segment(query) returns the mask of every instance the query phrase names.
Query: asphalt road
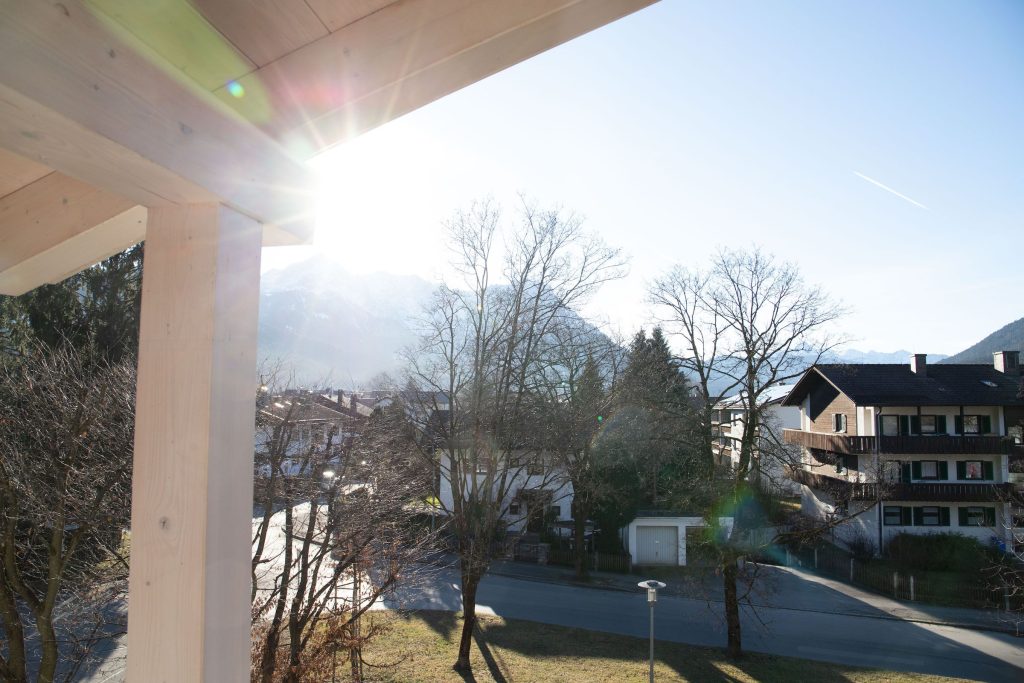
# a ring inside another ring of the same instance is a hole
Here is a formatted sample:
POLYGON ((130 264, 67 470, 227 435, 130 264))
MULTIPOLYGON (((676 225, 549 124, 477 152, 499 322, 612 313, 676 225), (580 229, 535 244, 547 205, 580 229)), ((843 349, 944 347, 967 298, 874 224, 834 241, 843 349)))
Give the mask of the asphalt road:
MULTIPOLYGON (((746 607, 743 614, 744 649, 866 667, 936 674, 983 681, 1024 682, 1024 639, 1005 634, 894 619, 869 605, 792 576, 758 606, 756 616, 746 607)), ((477 599, 480 613, 640 637, 647 637, 648 617, 646 598, 638 588, 635 594, 490 575, 483 580, 477 599)), ((661 595, 656 606, 656 639, 724 648, 726 640, 720 602, 661 595)), ((430 568, 429 579, 376 606, 381 609, 398 607, 457 611, 462 607, 456 571, 450 567, 430 568)), ((109 648, 105 662, 78 679, 94 683, 114 683, 122 680, 126 642, 123 638, 109 648)))
MULTIPOLYGON (((746 608, 743 615, 744 649, 852 665, 942 675, 985 681, 1024 682, 1024 640, 1010 635, 873 617, 867 607, 862 615, 833 613, 825 602, 819 611, 805 608, 759 607, 756 615, 746 608)), ((648 617, 646 598, 638 589, 636 594, 599 590, 488 575, 481 584, 477 601, 482 613, 641 637, 647 637, 648 617)), ((688 598, 661 596, 655 611, 656 639, 724 648, 726 640, 720 604, 688 598)), ((461 609, 457 575, 452 569, 442 569, 428 587, 403 592, 386 606, 425 609, 461 609)))

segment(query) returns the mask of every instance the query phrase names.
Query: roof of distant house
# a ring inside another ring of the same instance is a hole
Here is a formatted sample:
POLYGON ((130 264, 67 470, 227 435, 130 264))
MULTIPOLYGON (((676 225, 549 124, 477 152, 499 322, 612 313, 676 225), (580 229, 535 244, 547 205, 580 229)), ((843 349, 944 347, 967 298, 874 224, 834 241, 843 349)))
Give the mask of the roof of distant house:
POLYGON ((346 417, 352 417, 338 407, 319 401, 320 397, 315 395, 302 397, 291 395, 270 396, 261 408, 261 413, 269 417, 279 420, 287 419, 294 423, 309 422, 328 422, 340 420, 346 417))
POLYGON ((929 365, 925 373, 916 373, 906 364, 822 364, 811 367, 793 387, 783 405, 798 405, 816 381, 824 380, 859 405, 886 406, 914 406, 921 405, 944 406, 967 405, 1024 405, 1024 399, 1019 396, 1021 377, 997 371, 992 365, 929 365))
MULTIPOLYGON (((793 388, 793 385, 774 385, 763 389, 761 396, 761 405, 778 403, 787 397, 793 388)), ((741 393, 730 396, 724 398, 716 404, 715 409, 726 409, 734 407, 742 408, 742 399, 745 394, 741 393)))

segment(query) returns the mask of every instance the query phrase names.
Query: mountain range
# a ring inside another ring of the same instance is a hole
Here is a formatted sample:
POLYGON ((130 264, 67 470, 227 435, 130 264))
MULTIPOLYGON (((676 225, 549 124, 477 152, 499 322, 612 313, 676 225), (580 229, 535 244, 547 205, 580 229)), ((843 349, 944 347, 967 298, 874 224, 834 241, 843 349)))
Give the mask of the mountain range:
POLYGON ((989 364, 993 362, 992 353, 998 351, 1024 351, 1024 317, 1008 324, 987 336, 967 349, 951 356, 942 362, 954 364, 989 364))
MULTIPOLYGON (((417 341, 412 322, 423 310, 436 286, 420 277, 379 272, 365 275, 353 274, 328 257, 318 255, 262 275, 261 287, 259 334, 259 352, 261 358, 283 361, 294 372, 294 381, 300 384, 327 384, 354 388, 366 386, 380 373, 396 374, 400 370, 399 352, 417 341)), ((929 355, 929 362, 966 363, 989 363, 995 350, 1021 350, 1024 345, 1024 322, 1022 318, 989 335, 973 346, 953 356, 929 355)), ((912 353, 904 350, 887 352, 846 349, 830 355, 825 362, 852 363, 907 363, 912 353)))

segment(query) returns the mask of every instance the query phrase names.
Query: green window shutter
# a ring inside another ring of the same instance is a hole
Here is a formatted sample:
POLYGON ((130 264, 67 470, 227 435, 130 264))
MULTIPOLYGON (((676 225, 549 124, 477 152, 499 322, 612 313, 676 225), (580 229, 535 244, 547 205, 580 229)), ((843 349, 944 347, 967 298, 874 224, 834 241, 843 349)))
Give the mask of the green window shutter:
POLYGON ((968 525, 968 509, 965 507, 958 507, 958 522, 959 526, 964 527, 968 525))
POLYGON ((910 416, 910 433, 915 434, 921 434, 921 421, 919 416, 910 416))
POLYGON ((956 434, 963 434, 963 420, 962 416, 957 415, 954 419, 955 431, 956 434))
POLYGON ((939 461, 938 465, 939 471, 939 478, 943 480, 948 480, 948 462, 944 461, 939 461))
POLYGON ((912 479, 921 479, 921 465, 920 461, 912 461, 911 465, 912 467, 912 479))
POLYGON ((911 462, 903 462, 901 468, 901 483, 910 483, 912 478, 911 473, 911 462))
POLYGON ((981 416, 980 421, 981 434, 986 434, 991 433, 992 429, 992 424, 990 416, 981 416))
POLYGON ((913 521, 912 514, 913 510, 911 507, 901 507, 901 520, 903 526, 913 526, 913 521))
POLYGON ((919 507, 913 507, 913 522, 915 526, 919 526, 923 525, 923 509, 919 507))
POLYGON ((899 435, 906 435, 910 433, 910 416, 903 415, 899 417, 899 435))
POLYGON ((845 464, 848 470, 857 470, 859 463, 859 457, 855 454, 845 455, 845 464))
POLYGON ((960 480, 966 480, 966 461, 957 461, 956 465, 957 479, 960 480))
POLYGON ((942 434, 947 433, 947 424, 945 415, 940 415, 936 417, 936 429, 937 433, 942 434))
POLYGON ((950 526, 950 507, 939 507, 940 517, 940 526, 950 526))
POLYGON ((984 507, 985 513, 985 524, 990 527, 994 527, 996 523, 995 518, 995 507, 984 507))
POLYGON ((983 471, 983 478, 986 480, 994 480, 994 464, 990 461, 983 461, 982 465, 983 471))

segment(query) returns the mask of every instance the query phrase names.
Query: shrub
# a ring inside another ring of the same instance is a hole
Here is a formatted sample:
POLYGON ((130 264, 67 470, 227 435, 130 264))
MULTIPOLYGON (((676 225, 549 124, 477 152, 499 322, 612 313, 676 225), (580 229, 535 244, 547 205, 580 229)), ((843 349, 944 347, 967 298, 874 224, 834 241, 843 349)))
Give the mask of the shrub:
POLYGON ((874 543, 865 532, 858 530, 846 543, 847 548, 852 556, 857 560, 863 562, 868 562, 875 558, 876 547, 874 543))
POLYGON ((924 535, 902 533, 892 538, 886 549, 886 555, 904 571, 931 571, 978 572, 992 564, 988 550, 974 538, 954 533, 939 533, 924 535))

